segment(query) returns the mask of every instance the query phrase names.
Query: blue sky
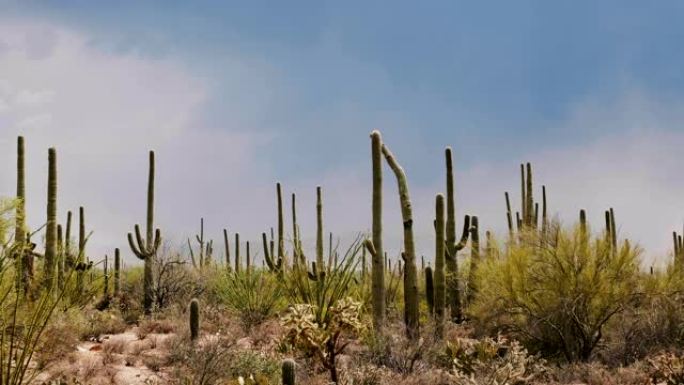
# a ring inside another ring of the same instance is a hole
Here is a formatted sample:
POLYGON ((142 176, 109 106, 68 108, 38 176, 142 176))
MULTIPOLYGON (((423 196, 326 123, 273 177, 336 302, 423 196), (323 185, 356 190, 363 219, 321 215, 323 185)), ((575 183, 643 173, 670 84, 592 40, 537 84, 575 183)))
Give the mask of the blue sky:
MULTIPOLYGON (((176 136, 150 133, 144 147, 164 148, 181 159, 174 176, 187 182, 168 180, 169 189, 177 191, 180 183, 212 184, 171 198, 200 201, 168 216, 179 237, 196 226, 186 224, 191 217, 215 215, 215 223, 236 212, 228 206, 216 213, 222 193, 200 199, 201 191, 240 185, 245 191, 233 191, 232 199, 249 202, 263 191, 264 198, 276 179, 300 189, 329 181, 344 207, 346 188, 359 206, 367 188, 369 131, 378 127, 405 167, 418 192, 424 223, 429 223, 431 199, 441 186, 443 146, 452 145, 464 180, 464 210, 480 214, 498 231, 504 223, 500 197, 505 189, 516 189, 517 163, 534 159, 542 182, 548 181, 562 219, 571 222, 578 207, 593 207, 597 219, 605 207, 612 205, 635 223, 624 223, 624 233, 663 254, 670 231, 684 220, 684 204, 672 207, 679 184, 664 166, 670 164, 677 173, 675 153, 664 154, 682 138, 680 106, 684 96, 684 52, 679 48, 684 38, 682 2, 592 1, 554 2, 542 1, 416 2, 228 2, 120 1, 0 2, 7 11, 1 17, 19 36, 42 25, 27 44, 61 46, 50 39, 64 33, 78 41, 69 55, 102 59, 116 71, 134 60, 136 66, 169 66, 179 73, 140 86, 140 79, 123 74, 120 82, 133 81, 131 87, 151 93, 136 108, 172 94, 177 98, 137 121, 135 113, 120 125, 142 126, 140 122, 166 124, 165 108, 193 106, 178 119, 176 136), (654 184, 670 191, 654 209, 643 201, 645 194, 652 197, 654 184), (658 226, 647 230, 640 218, 651 212, 658 226), (556 174, 566 170, 577 173, 576 180, 556 174), (190 101, 182 98, 193 90, 202 95, 190 101), (225 178, 220 177, 230 167, 243 167, 225 178), (225 164, 204 166, 227 158, 225 164)), ((124 128, 79 127, 79 118, 59 120, 60 112, 49 111, 51 127, 31 128, 37 136, 53 134, 60 148, 59 131, 74 133, 102 131, 126 133, 124 128)), ((339 233, 367 229, 367 218, 340 219, 339 233)), ((239 225, 258 235, 260 224, 249 215, 262 209, 244 209, 239 225)), ((86 99, 86 108, 118 103, 104 94, 99 98, 86 99)), ((113 171, 123 184, 135 168, 113 171)), ((23 128, 7 123, 10 138, 23 128)), ((114 239, 118 230, 102 230, 105 239, 114 239)), ((80 86, 86 93, 91 85, 85 74, 80 86)), ((425 227, 425 250, 429 250, 429 226, 425 227)), ((54 87, 57 97, 69 92, 54 87)), ((102 241, 103 249, 117 241, 102 241)), ((103 197, 92 205, 105 205, 103 197)))

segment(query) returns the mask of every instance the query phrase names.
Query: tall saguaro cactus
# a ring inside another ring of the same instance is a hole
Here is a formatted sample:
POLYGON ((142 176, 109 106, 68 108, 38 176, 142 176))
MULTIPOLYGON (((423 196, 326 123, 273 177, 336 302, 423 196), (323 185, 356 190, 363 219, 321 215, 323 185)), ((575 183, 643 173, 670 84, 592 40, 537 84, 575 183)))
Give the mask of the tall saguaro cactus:
POLYGON ((134 254, 140 259, 144 261, 144 311, 147 315, 151 314, 153 303, 153 265, 156 254, 161 242, 161 232, 158 228, 154 230, 154 189, 155 167, 155 160, 154 151, 149 151, 149 170, 148 179, 147 202, 146 235, 145 241, 141 237, 140 226, 136 224, 134 228, 136 240, 134 243, 133 235, 128 232, 128 239, 129 245, 134 254))
POLYGON ((471 258, 469 275, 468 282, 468 295, 467 300, 469 304, 472 302, 477 291, 476 280, 477 269, 480 261, 479 229, 478 216, 473 216, 471 220, 471 258))
POLYGON ((64 289, 65 269, 65 260, 64 237, 62 225, 58 224, 57 227, 57 276, 56 276, 58 288, 60 290, 64 289))
POLYGON ((419 319, 417 270, 415 260, 415 249, 413 231, 413 219, 412 208, 406 175, 402 167, 398 163, 393 155, 387 146, 382 144, 382 152, 389 166, 394 173, 397 181, 403 225, 403 236, 404 250, 402 256, 404 260, 404 301, 405 305, 404 314, 407 330, 407 335, 412 339, 419 337, 419 319))
POLYGON ((120 292, 121 278, 121 265, 120 252, 119 248, 115 248, 114 259, 114 296, 118 296, 120 292))
POLYGON ((323 231, 323 214, 322 193, 321 188, 319 185, 316 189, 317 198, 316 205, 317 220, 316 235, 316 260, 317 268, 321 271, 325 270, 324 258, 323 231))
POLYGON ((458 242, 456 236, 456 219, 454 178, 452 152, 452 150, 449 146, 445 150, 446 176, 446 221, 445 228, 446 232, 445 237, 446 241, 445 258, 446 269, 445 282, 447 292, 446 296, 450 309, 452 322, 461 322, 463 317, 458 274, 458 266, 457 253, 466 246, 470 232, 470 216, 466 215, 464 218, 464 226, 462 234, 458 242))
POLYGON ((45 250, 44 272, 43 275, 44 289, 49 291, 53 288, 56 270, 57 250, 57 167, 56 150, 51 147, 48 152, 48 178, 47 201, 46 245, 45 250))
POLYGON ((227 229, 223 229, 224 244, 225 250, 225 258, 226 270, 230 272, 231 270, 230 253, 230 249, 228 233, 227 229))
POLYGON ((371 133, 372 175, 372 241, 366 240, 366 247, 371 255, 372 263, 371 275, 372 277, 372 297, 373 319, 376 329, 384 325, 385 317, 385 268, 382 229, 382 138, 380 132, 376 130, 371 133))
POLYGON ((444 196, 437 193, 435 205, 435 258, 434 281, 434 311, 436 326, 435 332, 438 337, 442 337, 444 330, 444 321, 446 298, 445 273, 445 228, 444 205, 444 196))
POLYGON ((283 212, 282 195, 281 184, 277 183, 276 187, 277 193, 277 208, 278 218, 277 216, 278 224, 277 230, 278 232, 278 247, 277 245, 278 258, 283 260, 283 264, 286 268, 287 262, 284 249, 284 225, 283 212))
POLYGON ((26 293, 30 285, 30 278, 32 274, 27 270, 30 269, 30 253, 28 252, 26 236, 26 206, 25 183, 25 145, 23 136, 17 137, 17 168, 16 195, 17 201, 15 219, 16 225, 14 239, 16 246, 17 253, 15 266, 18 266, 16 285, 17 289, 26 293))

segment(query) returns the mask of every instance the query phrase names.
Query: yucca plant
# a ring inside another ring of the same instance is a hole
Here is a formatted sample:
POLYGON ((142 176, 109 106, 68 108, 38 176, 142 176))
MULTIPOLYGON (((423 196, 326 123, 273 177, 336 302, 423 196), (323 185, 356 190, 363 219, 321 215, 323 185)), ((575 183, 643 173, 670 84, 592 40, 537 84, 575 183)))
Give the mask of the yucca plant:
POLYGON ((225 272, 218 280, 216 284, 217 297, 239 316, 244 329, 248 330, 275 315, 283 307, 283 286, 274 274, 263 270, 254 269, 249 272, 243 271, 237 272, 225 272))
POLYGON ((339 261, 337 266, 333 266, 327 271, 322 271, 318 274, 313 275, 303 268, 294 268, 285 278, 285 283, 291 303, 298 304, 307 304, 315 307, 315 321, 322 324, 328 322, 330 317, 329 310, 340 300, 347 297, 356 295, 359 288, 355 275, 360 261, 358 257, 361 253, 363 236, 358 236, 339 261))

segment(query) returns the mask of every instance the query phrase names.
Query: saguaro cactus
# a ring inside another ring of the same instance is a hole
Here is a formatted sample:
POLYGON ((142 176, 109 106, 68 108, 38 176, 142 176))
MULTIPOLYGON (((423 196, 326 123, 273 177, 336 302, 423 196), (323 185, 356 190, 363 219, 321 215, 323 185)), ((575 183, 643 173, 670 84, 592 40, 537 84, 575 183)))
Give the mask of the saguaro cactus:
POLYGON ((65 270, 65 257, 63 231, 62 225, 58 224, 57 227, 57 281, 58 289, 61 290, 64 288, 65 270))
POLYGON ((153 303, 153 265, 155 256, 161 242, 161 232, 158 228, 154 230, 154 188, 155 166, 155 160, 154 151, 149 151, 149 168, 147 198, 147 208, 146 239, 143 241, 140 230, 140 226, 136 224, 134 228, 135 232, 136 242, 134 242, 133 235, 128 232, 128 239, 129 245, 134 254, 140 259, 144 261, 144 311, 147 315, 151 314, 153 303))
POLYGON ((316 192, 317 197, 316 206, 317 219, 316 236, 316 261, 317 267, 320 271, 324 271, 325 267, 323 253, 324 253, 323 236, 324 232, 323 232, 322 195, 321 187, 317 185, 316 192))
POLYGON ((436 234, 435 239, 435 259, 434 282, 434 311, 436 326, 436 335, 440 338, 443 334, 444 319, 446 299, 445 272, 445 228, 444 205, 444 196, 441 194, 437 194, 435 208, 435 230, 436 234))
POLYGON ((86 270, 88 270, 88 265, 85 260, 86 258, 86 252, 85 250, 87 239, 85 227, 85 216, 84 207, 80 206, 79 209, 79 226, 78 249, 77 260, 76 258, 75 268, 77 272, 77 289, 79 293, 83 293, 83 278, 86 270))
POLYGON ((71 232, 72 216, 72 212, 68 210, 67 214, 67 218, 65 231, 64 250, 64 259, 65 271, 73 269, 75 266, 76 261, 74 259, 71 246, 71 232))
POLYGON ((56 150, 51 147, 48 152, 48 180, 47 203, 47 214, 46 237, 45 256, 43 277, 44 289, 49 291, 53 289, 56 268, 57 252, 57 167, 56 150))
POLYGON ((229 240, 227 229, 223 229, 224 242, 225 252, 225 262, 227 271, 231 271, 230 253, 230 249, 229 240))
POLYGON ((29 269, 31 268, 30 259, 31 257, 28 248, 26 236, 27 232, 26 225, 26 209, 25 180, 25 146, 23 136, 17 137, 17 168, 16 195, 17 201, 15 219, 15 234, 14 239, 17 251, 15 264, 18 268, 16 276, 16 287, 25 294, 30 286, 30 278, 32 275, 29 269))
POLYGON ((296 385, 296 365, 294 360, 290 359, 287 359, 282 362, 282 385, 296 385))
POLYGON ((413 224, 412 209, 406 176, 404 170, 397 162, 395 158, 387 146, 382 144, 382 152, 389 166, 394 173, 397 180, 403 224, 403 232, 404 250, 402 256, 404 259, 404 301, 405 305, 404 314, 407 330, 407 335, 412 339, 419 337, 419 319, 418 296, 417 273, 415 257, 415 249, 413 233, 413 224))
POLYGON ((372 261, 372 297, 373 319, 375 328, 377 329, 384 325, 386 308, 385 301, 385 271, 384 254, 382 232, 382 138, 380 132, 376 130, 371 133, 372 174, 372 240, 366 240, 365 245, 371 255, 372 261))
POLYGON ((241 265, 240 246, 239 233, 235 232, 235 272, 238 273, 240 272, 241 265))
POLYGON ((103 273, 103 295, 105 299, 109 297, 109 272, 108 261, 108 257, 109 256, 105 255, 103 273))
POLYGON ((199 301, 195 298, 193 298, 190 303, 189 320, 190 327, 191 341, 195 342, 199 336, 199 325, 200 321, 199 306, 199 301))
POLYGON ((278 225, 277 229, 278 233, 278 246, 277 250, 278 254, 278 258, 283 260, 283 264, 286 268, 287 264, 284 248, 284 225, 283 214, 282 195, 281 184, 277 183, 276 187, 277 193, 277 203, 278 225))
POLYGON ((473 216, 471 219, 471 255, 470 268, 468 282, 468 295, 467 299, 469 304, 472 303, 477 291, 476 278, 477 270, 480 258, 479 231, 478 216, 473 216))
POLYGON ((446 266, 445 283, 447 292, 446 296, 450 308, 451 318, 454 322, 461 322, 463 318, 459 284, 457 253, 466 246, 470 232, 470 216, 466 215, 464 218, 464 227, 458 243, 456 237, 456 220, 455 199, 452 152, 451 147, 445 148, 446 176, 446 221, 445 228, 446 232, 445 237, 446 241, 445 258, 446 266))
POLYGON ((270 248, 266 233, 262 233, 262 238, 264 253, 264 259, 270 271, 278 273, 282 273, 283 258, 277 258, 271 254, 271 248, 270 248))
POLYGON ((120 251, 117 247, 114 254, 114 295, 117 296, 120 294, 121 276, 121 266, 120 251))
POLYGON ((426 301, 428 306, 428 310, 431 315, 435 314, 434 313, 435 296, 434 289, 433 272, 431 267, 427 266, 424 270, 425 278, 425 287, 426 301))

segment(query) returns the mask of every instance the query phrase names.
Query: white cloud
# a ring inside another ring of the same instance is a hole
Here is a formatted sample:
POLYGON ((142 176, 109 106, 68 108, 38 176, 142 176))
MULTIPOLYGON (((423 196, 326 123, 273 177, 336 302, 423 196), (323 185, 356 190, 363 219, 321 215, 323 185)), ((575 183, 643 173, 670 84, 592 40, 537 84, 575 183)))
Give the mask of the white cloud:
MULTIPOLYGON (((4 20, 0 27, 0 146, 0 159, 6 170, 0 174, 0 196, 13 194, 14 137, 22 133, 27 139, 29 187, 28 203, 30 223, 35 229, 43 221, 47 147, 56 146, 59 159, 59 212, 85 205, 88 227, 95 231, 90 246, 95 256, 118 246, 130 256, 124 235, 144 218, 147 149, 157 149, 157 222, 166 236, 180 243, 198 228, 199 217, 204 217, 207 236, 216 240, 219 252, 222 227, 239 232, 260 250, 259 234, 275 222, 275 178, 265 156, 273 137, 261 130, 259 135, 244 128, 258 123, 254 116, 267 116, 274 102, 270 85, 278 82, 278 74, 265 67, 255 76, 248 61, 235 56, 226 61, 227 83, 233 86, 224 114, 226 121, 207 129, 199 127, 204 102, 212 97, 211 85, 172 58, 154 58, 100 51, 82 34, 58 25, 32 20, 4 20), (257 84, 256 92, 243 92, 257 84)), ((574 145, 553 143, 519 161, 494 163, 482 158, 467 170, 457 166, 457 214, 479 214, 483 227, 503 234, 505 225, 503 191, 518 195, 518 162, 529 160, 535 165, 535 182, 548 185, 550 208, 568 222, 574 221, 580 208, 588 208, 591 221, 600 229, 603 209, 614 206, 622 234, 646 246, 649 257, 666 255, 672 230, 681 228, 684 217, 684 179, 678 178, 681 173, 680 149, 684 147, 684 134, 677 131, 684 114, 681 102, 657 100, 641 92, 628 92, 617 100, 588 100, 574 108, 563 130, 605 130, 606 134, 593 143, 574 145)), ((309 246, 313 243, 315 208, 315 185, 324 186, 325 228, 348 239, 370 227, 370 160, 330 169, 317 177, 283 179, 287 208, 291 191, 298 193, 299 220, 309 246)), ((433 249, 432 218, 434 214, 434 194, 444 190, 442 178, 423 185, 411 184, 418 251, 430 258, 433 249)), ((386 249, 395 256, 401 243, 401 225, 395 177, 385 169, 385 209, 386 249)), ((400 160, 419 156, 395 151, 410 136, 395 131, 387 140, 400 160)), ((443 153, 422 154, 433 159, 436 167, 442 167, 443 153)))

